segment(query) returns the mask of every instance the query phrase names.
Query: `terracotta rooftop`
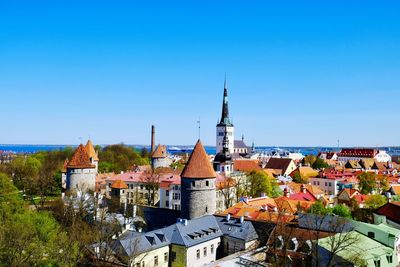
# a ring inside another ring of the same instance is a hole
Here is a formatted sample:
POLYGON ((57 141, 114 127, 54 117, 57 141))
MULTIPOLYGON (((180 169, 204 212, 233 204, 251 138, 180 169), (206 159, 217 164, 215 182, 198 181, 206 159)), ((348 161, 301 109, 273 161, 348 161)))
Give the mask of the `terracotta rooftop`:
POLYGON ((399 223, 400 223, 400 202, 396 202, 392 201, 394 202, 390 202, 377 209, 374 213, 386 216, 386 218, 394 222, 399 223))
POLYGON ((188 178, 215 178, 216 174, 213 169, 210 162, 205 150, 200 140, 199 139, 193 150, 185 167, 182 172, 181 177, 188 178))
POLYGON ((118 189, 127 189, 128 187, 126 183, 124 181, 120 180, 116 180, 111 186, 111 188, 118 189))
POLYGON ((345 148, 340 151, 342 152, 338 153, 339 158, 340 157, 360 157, 371 158, 375 157, 378 152, 376 149, 366 148, 345 148))
POLYGON ((261 170, 261 168, 259 164, 259 160, 242 159, 238 159, 234 161, 234 167, 233 165, 234 170, 238 171, 242 171, 249 172, 255 170, 261 170))
POLYGON ((68 163, 67 168, 73 168, 77 169, 84 168, 95 168, 95 166, 91 164, 91 162, 88 154, 85 148, 81 143, 78 148, 75 151, 71 159, 68 163))
POLYGON ((158 145, 154 152, 153 151, 152 158, 163 158, 167 156, 167 147, 164 145, 158 145))
POLYGON ((89 156, 90 159, 91 157, 94 161, 98 161, 99 159, 97 154, 95 150, 91 140, 90 139, 87 141, 87 145, 86 143, 85 148, 89 156))

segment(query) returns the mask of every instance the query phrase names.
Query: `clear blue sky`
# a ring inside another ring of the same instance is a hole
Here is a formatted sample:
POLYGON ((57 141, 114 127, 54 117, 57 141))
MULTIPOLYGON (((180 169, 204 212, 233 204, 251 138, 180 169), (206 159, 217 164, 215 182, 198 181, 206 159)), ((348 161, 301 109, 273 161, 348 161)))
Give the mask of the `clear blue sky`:
POLYGON ((80 137, 91 137, 95 143, 103 144, 121 142, 132 144, 149 144, 151 123, 157 126, 157 142, 169 144, 194 144, 197 138, 197 119, 201 118, 203 142, 210 145, 215 145, 215 126, 221 111, 224 73, 227 71, 231 114, 238 139, 243 132, 249 144, 253 138, 257 145, 302 146, 316 145, 335 146, 339 137, 343 146, 399 145, 400 53, 400 1, 133 1, 10 1, 2 0, 0 7, 0 143, 77 144, 80 137))

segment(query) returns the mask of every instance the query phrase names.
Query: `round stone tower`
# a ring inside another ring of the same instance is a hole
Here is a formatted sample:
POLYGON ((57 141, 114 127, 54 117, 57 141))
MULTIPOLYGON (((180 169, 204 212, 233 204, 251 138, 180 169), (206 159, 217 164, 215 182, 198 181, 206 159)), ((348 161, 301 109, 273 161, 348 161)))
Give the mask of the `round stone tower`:
POLYGON ((216 210, 216 175, 213 169, 203 146, 199 139, 181 175, 181 214, 183 218, 192 219, 206 215, 214 214, 216 210))

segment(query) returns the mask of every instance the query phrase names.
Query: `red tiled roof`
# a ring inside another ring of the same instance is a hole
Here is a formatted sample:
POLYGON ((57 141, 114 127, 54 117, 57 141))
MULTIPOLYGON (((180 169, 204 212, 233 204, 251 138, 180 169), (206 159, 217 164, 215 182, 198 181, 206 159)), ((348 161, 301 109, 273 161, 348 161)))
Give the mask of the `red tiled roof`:
POLYGON ((69 168, 73 168, 77 169, 84 168, 95 168, 95 165, 92 165, 88 154, 85 148, 81 143, 78 148, 75 151, 72 157, 67 166, 69 168))
POLYGON ((200 140, 199 139, 193 150, 185 167, 182 172, 181 177, 186 178, 215 178, 216 174, 212 167, 207 154, 200 140))
POLYGON ((386 216, 386 218, 394 222, 399 223, 400 223, 400 202, 389 202, 384 205, 376 210, 374 213, 386 216))
POLYGON ((338 156, 343 157, 360 157, 371 158, 375 157, 377 153, 378 153, 376 149, 364 148, 344 148, 339 154, 338 152, 338 156))
POLYGON ((364 202, 370 198, 370 196, 368 195, 359 194, 355 195, 351 198, 354 198, 359 204, 366 203, 364 202))
POLYGON ((259 160, 241 159, 236 159, 238 160, 234 160, 234 162, 233 167, 235 171, 239 171, 250 172, 254 170, 261 170, 261 168, 259 164, 259 160))
POLYGON ((94 148, 91 140, 88 140, 86 145, 85 148, 89 156, 90 159, 91 157, 94 161, 98 161, 99 159, 97 154, 94 148))
POLYGON ((128 187, 126 183, 124 181, 120 180, 116 180, 111 186, 111 188, 118 189, 127 189, 128 187))
POLYGON ((167 147, 164 145, 158 145, 154 152, 153 151, 152 158, 163 158, 167 156, 167 147))

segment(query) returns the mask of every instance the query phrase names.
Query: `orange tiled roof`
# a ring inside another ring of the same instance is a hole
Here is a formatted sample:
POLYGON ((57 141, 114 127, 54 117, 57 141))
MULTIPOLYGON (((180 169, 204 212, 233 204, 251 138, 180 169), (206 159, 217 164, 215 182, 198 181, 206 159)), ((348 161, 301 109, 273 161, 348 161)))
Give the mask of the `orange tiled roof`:
POLYGON ((400 185, 393 185, 392 184, 391 189, 395 194, 396 195, 400 195, 400 185))
POLYGON ((275 201, 277 205, 279 211, 288 213, 293 214, 295 214, 298 210, 300 207, 303 211, 308 209, 313 205, 314 201, 312 201, 292 200, 288 198, 283 196, 283 197, 276 198, 275 201))
POLYGON ((234 170, 238 171, 242 171, 249 172, 255 170, 261 170, 261 168, 259 164, 259 160, 242 159, 238 159, 234 161, 234 170))
POLYGON ((120 180, 116 180, 111 186, 111 188, 118 189, 127 189, 128 187, 126 183, 124 181, 120 180))
POLYGON ((275 222, 273 223, 280 222, 287 222, 291 221, 296 217, 293 215, 287 215, 281 214, 277 212, 272 212, 264 208, 259 207, 255 206, 250 206, 243 202, 239 202, 239 203, 218 214, 220 215, 225 215, 230 214, 234 217, 238 218, 243 216, 248 220, 258 221, 275 222))
MULTIPOLYGON (((324 194, 324 192, 320 187, 309 184, 304 184, 305 188, 313 195, 315 196, 317 195, 324 194)), ((301 192, 301 190, 302 184, 297 183, 293 182, 289 182, 286 184, 293 193, 297 193, 301 192)))
POLYGON ((164 145, 158 145, 154 152, 153 151, 152 158, 163 158, 167 156, 167 147, 164 145))
POLYGON ((200 140, 199 139, 193 150, 185 167, 182 172, 181 177, 186 178, 215 178, 216 174, 213 169, 210 162, 205 150, 200 140))
POLYGON ((91 140, 89 139, 86 144, 85 148, 89 156, 90 159, 91 157, 94 161, 98 161, 99 159, 97 154, 95 150, 91 140))
POLYGON ((78 168, 76 169, 83 168, 95 168, 95 166, 91 164, 89 156, 85 148, 81 143, 78 148, 75 151, 72 157, 67 166, 67 168, 78 168))

